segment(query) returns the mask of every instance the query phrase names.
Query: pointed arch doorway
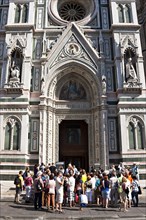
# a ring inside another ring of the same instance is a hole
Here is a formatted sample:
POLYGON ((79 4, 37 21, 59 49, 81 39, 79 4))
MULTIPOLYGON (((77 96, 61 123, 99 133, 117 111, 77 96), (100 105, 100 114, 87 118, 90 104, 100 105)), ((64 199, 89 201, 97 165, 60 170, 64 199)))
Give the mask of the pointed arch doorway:
POLYGON ((59 161, 64 161, 66 166, 70 163, 75 164, 78 169, 81 168, 88 169, 89 162, 88 159, 88 124, 83 120, 64 120, 60 123, 59 128, 59 161))

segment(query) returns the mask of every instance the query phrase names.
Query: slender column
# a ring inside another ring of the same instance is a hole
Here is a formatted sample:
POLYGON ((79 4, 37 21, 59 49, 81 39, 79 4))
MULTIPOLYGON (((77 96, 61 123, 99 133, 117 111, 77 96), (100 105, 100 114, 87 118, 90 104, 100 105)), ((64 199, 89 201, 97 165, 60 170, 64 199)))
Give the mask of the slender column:
POLYGON ((48 147, 47 152, 48 150, 47 154, 48 153, 47 155, 49 164, 50 163, 55 162, 53 156, 53 133, 52 135, 53 131, 53 127, 52 123, 53 115, 51 108, 48 112, 48 127, 47 125, 48 131, 48 141, 47 139, 48 147))
POLYGON ((137 151, 138 147, 138 143, 137 130, 137 125, 134 125, 134 132, 135 144, 135 148, 137 151))
POLYGON ((43 163, 41 162, 45 163, 47 162, 46 157, 46 132, 47 134, 46 130, 47 118, 46 110, 44 107, 40 112, 40 135, 39 144, 40 142, 39 147, 39 163, 43 163))
POLYGON ((102 100, 101 113, 100 112, 101 116, 100 118, 101 124, 101 151, 100 156, 101 154, 100 163, 103 169, 107 169, 109 165, 109 159, 108 142, 108 136, 107 119, 107 111, 106 100, 106 96, 102 96, 102 100))
POLYGON ((10 150, 13 150, 13 139, 14 129, 14 125, 12 125, 11 130, 11 135, 10 146, 10 150))

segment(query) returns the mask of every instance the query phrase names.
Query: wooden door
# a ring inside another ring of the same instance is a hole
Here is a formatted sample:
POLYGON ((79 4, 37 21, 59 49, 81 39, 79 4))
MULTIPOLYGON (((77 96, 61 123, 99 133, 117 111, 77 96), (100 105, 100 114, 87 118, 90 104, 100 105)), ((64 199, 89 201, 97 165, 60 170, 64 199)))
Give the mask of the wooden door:
POLYGON ((63 121, 62 121, 59 127, 59 159, 60 161, 64 161, 66 166, 69 163, 75 164, 78 169, 81 168, 83 168, 87 170, 88 166, 88 126, 84 121, 74 120, 76 121, 72 120, 68 121, 69 120, 65 120, 63 121))

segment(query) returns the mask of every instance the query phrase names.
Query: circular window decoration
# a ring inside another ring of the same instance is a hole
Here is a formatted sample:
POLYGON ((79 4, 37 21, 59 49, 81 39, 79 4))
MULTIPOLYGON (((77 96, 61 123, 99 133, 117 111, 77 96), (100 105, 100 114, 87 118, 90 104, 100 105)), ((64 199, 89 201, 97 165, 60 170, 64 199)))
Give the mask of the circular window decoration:
POLYGON ((59 15, 63 20, 70 21, 77 21, 81 20, 85 17, 86 13, 86 11, 84 7, 80 4, 76 2, 68 2, 62 5, 61 6, 59 10, 59 15))
POLYGON ((96 4, 95 0, 54 0, 49 0, 48 3, 48 14, 53 23, 60 25, 64 25, 71 22, 75 22, 78 24, 83 25, 88 23, 92 19, 97 16, 96 5, 96 4))

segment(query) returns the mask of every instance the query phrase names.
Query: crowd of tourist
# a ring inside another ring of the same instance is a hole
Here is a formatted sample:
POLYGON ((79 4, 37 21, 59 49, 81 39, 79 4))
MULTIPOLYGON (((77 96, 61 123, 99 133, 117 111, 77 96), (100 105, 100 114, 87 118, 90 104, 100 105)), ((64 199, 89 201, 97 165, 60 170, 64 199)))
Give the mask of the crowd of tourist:
POLYGON ((20 171, 17 177, 15 178, 14 183, 16 186, 16 191, 15 198, 14 202, 20 203, 20 195, 22 192, 22 190, 26 192, 25 198, 25 202, 28 203, 33 200, 35 210, 40 210, 45 207, 46 207, 49 212, 50 210, 55 211, 62 212, 62 206, 67 206, 72 207, 78 204, 80 211, 89 204, 96 204, 97 206, 101 206, 107 209, 109 207, 115 207, 119 208, 119 211, 128 211, 132 206, 137 207, 138 205, 138 194, 140 194, 139 177, 138 166, 134 162, 132 167, 125 167, 121 162, 117 168, 113 164, 109 170, 104 170, 100 168, 96 171, 92 166, 89 173, 82 169, 78 170, 75 165, 69 164, 65 170, 63 166, 60 166, 57 170, 55 164, 49 165, 51 164, 46 165, 45 166, 43 162, 41 165, 35 164, 33 172, 27 166, 24 172, 20 171))

